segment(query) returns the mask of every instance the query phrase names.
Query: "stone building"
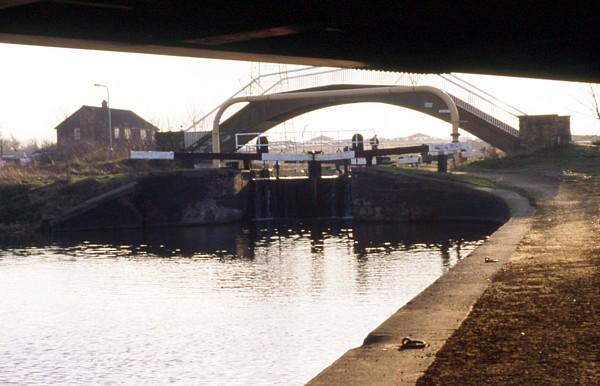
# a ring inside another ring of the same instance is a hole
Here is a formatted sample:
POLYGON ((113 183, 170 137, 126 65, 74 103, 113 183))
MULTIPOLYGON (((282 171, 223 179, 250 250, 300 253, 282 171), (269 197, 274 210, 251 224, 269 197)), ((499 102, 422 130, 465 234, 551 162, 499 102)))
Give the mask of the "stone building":
POLYGON ((551 115, 531 115, 519 117, 519 133, 521 149, 522 152, 530 152, 538 150, 565 147, 571 142, 570 120, 570 116, 561 116, 553 114, 551 115))
MULTIPOLYGON (((88 106, 84 105, 55 128, 57 135, 57 145, 59 149, 68 154, 79 154, 93 152, 104 152, 109 149, 108 116, 107 104, 103 100, 102 107, 88 106)), ((130 110, 115 109, 111 107, 111 131, 113 148, 115 152, 125 152, 132 149, 137 150, 154 149, 156 133, 159 129, 130 110)))

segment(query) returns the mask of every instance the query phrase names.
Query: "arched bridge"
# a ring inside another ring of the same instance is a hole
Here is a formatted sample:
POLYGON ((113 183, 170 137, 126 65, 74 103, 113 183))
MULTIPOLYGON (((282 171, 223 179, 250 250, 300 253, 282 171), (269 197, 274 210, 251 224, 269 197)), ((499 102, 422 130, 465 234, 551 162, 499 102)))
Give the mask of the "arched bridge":
MULTIPOLYGON (((304 98, 280 100, 269 100, 251 101, 244 107, 219 125, 221 152, 235 152, 235 134, 241 132, 264 132, 285 121, 305 113, 331 106, 355 103, 374 102, 384 103, 412 109, 442 120, 450 122, 449 106, 436 94, 425 91, 415 91, 410 93, 371 95, 317 96, 309 98, 304 98)), ((448 93, 459 112, 460 128, 472 134, 486 142, 508 153, 517 151, 520 143, 518 130, 478 109, 466 102, 448 93)), ((360 89, 374 86, 339 84, 304 89, 293 92, 300 92, 360 89)), ((193 146, 193 150, 210 151, 211 143, 210 136, 204 136, 193 146)))

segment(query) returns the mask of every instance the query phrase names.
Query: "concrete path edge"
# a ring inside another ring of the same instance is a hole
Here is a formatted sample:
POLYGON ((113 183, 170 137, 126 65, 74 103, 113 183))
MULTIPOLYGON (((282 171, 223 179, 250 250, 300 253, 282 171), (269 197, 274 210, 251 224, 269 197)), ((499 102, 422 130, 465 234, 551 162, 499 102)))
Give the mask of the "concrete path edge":
POLYGON ((307 385, 414 385, 418 379, 434 361, 436 354, 452 334, 467 317, 473 306, 489 285, 494 274, 498 272, 507 261, 531 226, 531 215, 535 212, 528 200, 513 191, 501 189, 487 189, 481 188, 499 196, 506 201, 511 210, 511 219, 503 225, 473 252, 459 262, 451 269, 401 308, 367 336, 362 346, 350 350, 310 381, 307 385), (404 336, 426 341, 428 345, 425 349, 398 350, 404 336), (486 263, 486 258, 494 260, 486 263))

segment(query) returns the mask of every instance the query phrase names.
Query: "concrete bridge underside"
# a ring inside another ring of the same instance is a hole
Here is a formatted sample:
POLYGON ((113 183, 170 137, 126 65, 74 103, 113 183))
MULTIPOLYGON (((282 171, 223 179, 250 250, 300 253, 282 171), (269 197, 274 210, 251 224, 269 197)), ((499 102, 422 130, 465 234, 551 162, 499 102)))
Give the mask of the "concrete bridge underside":
MULTIPOLYGON (((344 104, 374 102, 385 103, 415 110, 450 123, 450 116, 447 105, 440 97, 428 92, 416 92, 403 94, 391 94, 371 96, 357 96, 317 97, 308 99, 253 101, 220 124, 221 152, 235 152, 235 134, 242 132, 262 133, 283 122, 305 113, 324 108, 344 104)), ((458 106, 460 121, 460 128, 472 134, 486 142, 508 153, 512 153, 518 150, 519 144, 519 138, 503 130, 463 108, 458 106)), ((363 85, 331 85, 322 87, 299 90, 305 92, 314 91, 353 89, 371 87, 363 85)), ((192 148, 197 151, 210 151, 210 136, 205 136, 192 148)), ((449 126, 448 131, 449 138, 451 130, 449 126)), ((248 142, 253 138, 247 138, 248 142)))

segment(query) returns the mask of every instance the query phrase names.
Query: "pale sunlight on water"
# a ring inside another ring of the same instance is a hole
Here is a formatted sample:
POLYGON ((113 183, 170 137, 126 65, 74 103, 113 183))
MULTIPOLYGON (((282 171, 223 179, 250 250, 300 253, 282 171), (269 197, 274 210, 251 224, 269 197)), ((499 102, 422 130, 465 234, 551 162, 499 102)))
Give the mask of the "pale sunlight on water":
POLYGON ((360 345, 368 333, 472 250, 497 226, 484 224, 440 225, 361 224, 320 222, 290 224, 261 222, 255 224, 157 230, 150 232, 133 231, 65 234, 46 240, 4 241, 0 246, 0 384, 56 385, 129 384, 299 385, 305 383, 350 348, 360 345))

